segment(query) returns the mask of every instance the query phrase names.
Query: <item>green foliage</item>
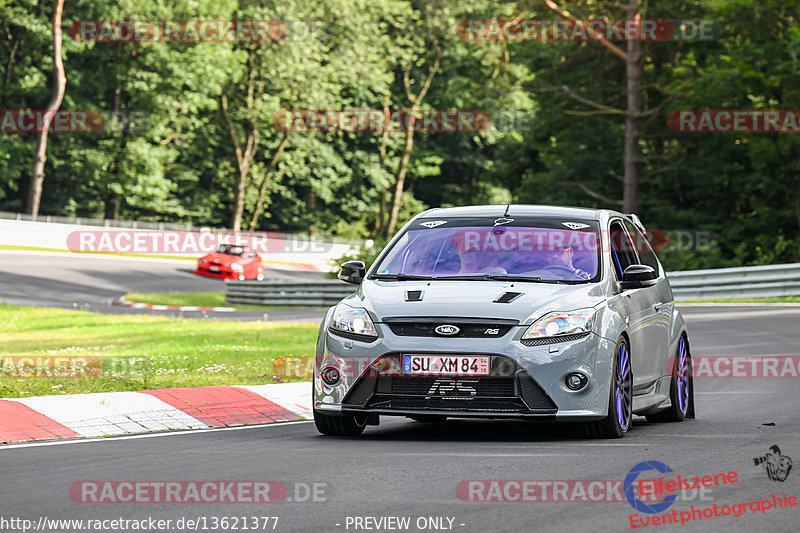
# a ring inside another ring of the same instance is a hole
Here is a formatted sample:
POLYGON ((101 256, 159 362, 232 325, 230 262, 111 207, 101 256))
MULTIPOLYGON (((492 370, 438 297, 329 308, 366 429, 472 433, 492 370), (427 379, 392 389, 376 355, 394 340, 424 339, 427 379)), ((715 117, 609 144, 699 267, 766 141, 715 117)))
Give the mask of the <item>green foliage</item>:
MULTIPOLYGON (((308 23, 310 35, 290 34, 282 42, 132 43, 76 42, 65 34, 64 57, 68 83, 62 109, 136 111, 146 118, 132 128, 113 128, 87 134, 50 134, 41 213, 191 222, 197 225, 229 226, 234 208, 238 170, 235 149, 221 109, 221 94, 227 95, 234 132, 240 143, 257 130, 258 143, 246 183, 244 217, 247 227, 264 181, 264 210, 258 227, 367 238, 376 236, 385 222, 405 141, 403 133, 292 132, 271 176, 264 180, 283 137, 272 121, 279 110, 327 110, 411 108, 403 77, 407 71, 410 94, 417 94, 439 50, 442 62, 421 108, 428 110, 484 110, 493 120, 488 130, 464 133, 417 133, 408 169, 399 224, 428 206, 516 202, 619 208, 622 192, 623 114, 599 111, 587 101, 624 111, 626 103, 625 63, 597 42, 468 42, 455 32, 459 20, 471 18, 558 18, 543 2, 468 0, 197 0, 187 3, 146 0, 107 2, 76 0, 65 4, 64 29, 76 20, 270 19, 308 23), (252 71, 254 94, 247 96, 252 71)), ((710 2, 667 0, 643 5, 643 18, 713 20, 723 28, 716 41, 642 42, 642 102, 647 114, 640 118, 640 217, 652 229, 715 232, 717 245, 700 252, 665 251, 660 254, 668 270, 800 261, 800 136, 787 133, 676 133, 666 127, 666 115, 678 109, 799 109, 800 1, 717 0, 710 2)), ((0 4, 0 109, 43 109, 52 94, 51 3, 16 0, 0 4)), ((22 211, 32 164, 35 135, 0 132, 0 211, 22 211)), ((573 0, 558 2, 579 18, 625 18, 625 5, 573 0)))
MULTIPOLYGON (((158 316, 106 315, 77 311, 0 304, 0 326, 5 334, 0 353, 0 398, 16 397, 217 385, 263 384, 276 382, 279 378, 273 365, 279 358, 294 357, 313 360, 315 340, 318 329, 317 324, 178 319, 158 316), (87 367, 107 370, 97 375, 81 375, 82 361, 91 362, 87 367), (51 361, 35 368, 30 361, 51 361)), ((309 379, 301 376, 293 381, 309 379)))

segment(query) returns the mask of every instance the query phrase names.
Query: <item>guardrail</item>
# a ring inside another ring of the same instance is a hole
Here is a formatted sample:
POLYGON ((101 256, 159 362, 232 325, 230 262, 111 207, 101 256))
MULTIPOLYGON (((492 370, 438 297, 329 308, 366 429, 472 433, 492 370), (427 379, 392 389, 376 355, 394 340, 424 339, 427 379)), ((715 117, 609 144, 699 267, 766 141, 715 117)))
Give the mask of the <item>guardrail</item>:
MULTIPOLYGON (((69 217, 50 215, 40 215, 34 220, 32 216, 27 214, 0 211, 0 220, 5 220, 21 222, 36 222, 42 224, 57 224, 127 229, 198 232, 204 230, 209 230, 213 232, 229 232, 233 230, 223 228, 204 226, 196 226, 190 223, 176 223, 145 221, 99 219, 88 217, 69 217)), ((271 229, 267 230, 257 230, 256 233, 273 232, 280 233, 285 240, 296 240, 309 241, 360 246, 364 244, 363 240, 336 237, 312 235, 293 232, 285 232, 278 229, 271 229)))
MULTIPOLYGON (((218 242, 213 239, 205 240, 202 232, 194 233, 197 228, 156 223, 72 219, 70 223, 65 223, 43 216, 36 222, 24 220, 25 216, 10 217, 0 211, 0 245, 15 247, 26 247, 68 251, 99 251, 137 254, 143 257, 150 255, 180 256, 195 259, 213 250, 218 242), (166 247, 167 238, 157 233, 181 232, 176 236, 178 244, 166 247), (141 233, 147 234, 140 246, 133 237, 141 233), (83 234, 90 244, 82 248, 83 234), (108 224, 101 227, 84 223, 108 224)), ((364 242, 287 233, 243 232, 242 237, 259 236, 263 247, 255 250, 276 268, 281 268, 281 263, 308 264, 321 271, 329 271, 337 258, 354 255, 364 242)), ((222 236, 226 230, 209 230, 212 235, 219 231, 222 236)))
POLYGON ((667 273, 675 300, 686 301, 723 298, 747 298, 793 296, 800 295, 800 263, 776 265, 671 272, 667 273))
POLYGON ((286 281, 247 281, 225 280, 226 294, 225 301, 227 305, 289 306, 332 306, 357 290, 357 286, 337 280, 328 280, 296 282, 286 281))
MULTIPOLYGON (((800 263, 792 264, 671 272, 667 273, 675 300, 684 301, 723 298, 771 297, 800 295, 800 263)), ((226 305, 298 306, 330 306, 357 290, 357 286, 337 280, 326 280, 301 282, 279 281, 243 281, 227 280, 226 285, 226 305)))

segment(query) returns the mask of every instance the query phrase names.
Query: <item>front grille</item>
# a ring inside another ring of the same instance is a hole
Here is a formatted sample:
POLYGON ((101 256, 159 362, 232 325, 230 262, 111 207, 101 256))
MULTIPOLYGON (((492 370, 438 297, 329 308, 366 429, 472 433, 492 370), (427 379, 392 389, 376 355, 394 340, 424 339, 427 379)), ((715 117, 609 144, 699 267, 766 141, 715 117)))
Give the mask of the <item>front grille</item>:
POLYGON ((536 346, 546 345, 577 340, 585 337, 589 335, 589 331, 584 333, 558 336, 538 339, 526 339, 521 341, 522 344, 529 347, 536 346))
POLYGON ((437 323, 427 322, 390 322, 388 325, 393 333, 398 336, 431 337, 448 338, 436 333, 435 329, 437 326, 447 324, 457 326, 460 330, 458 334, 448 337, 455 338, 498 338, 507 334, 514 325, 510 324, 484 323, 467 324, 456 321, 449 321, 446 319, 440 319, 437 323))
POLYGON ((356 382, 344 399, 342 403, 347 405, 364 406, 369 400, 375 392, 376 377, 366 376, 356 382))
POLYGON ((466 409, 470 411, 487 411, 513 413, 518 413, 526 410, 525 405, 517 399, 513 400, 483 399, 478 399, 467 402, 463 400, 453 399, 396 398, 383 398, 377 397, 369 406, 373 408, 407 410, 449 410, 462 411, 466 409))
POLYGON ((459 410, 465 413, 487 411, 525 414, 535 410, 540 415, 545 411, 555 413, 558 409, 545 392, 527 372, 511 359, 503 356, 491 355, 490 375, 479 377, 437 377, 406 375, 399 372, 402 367, 402 353, 382 356, 377 366, 371 366, 365 375, 356 381, 342 402, 344 407, 391 410, 459 410))
POLYGON ((514 378, 440 378, 418 377, 405 377, 399 376, 381 380, 376 391, 380 394, 405 395, 432 397, 438 396, 455 397, 512 397, 517 396, 514 378), (475 392, 474 396, 471 392, 472 388, 475 392))
POLYGON ((518 379, 520 390, 520 395, 527 406, 531 409, 557 409, 552 401, 537 383, 531 377, 527 372, 521 371, 518 374, 518 379))

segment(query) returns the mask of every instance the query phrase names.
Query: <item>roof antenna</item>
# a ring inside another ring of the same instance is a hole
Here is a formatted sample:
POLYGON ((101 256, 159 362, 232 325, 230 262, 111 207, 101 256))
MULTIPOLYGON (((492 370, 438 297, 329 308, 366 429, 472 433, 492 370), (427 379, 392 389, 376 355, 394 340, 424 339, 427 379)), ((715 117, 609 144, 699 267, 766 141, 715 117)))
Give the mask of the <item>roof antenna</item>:
POLYGON ((506 217, 510 216, 509 215, 510 203, 508 203, 505 212, 503 216, 506 217))

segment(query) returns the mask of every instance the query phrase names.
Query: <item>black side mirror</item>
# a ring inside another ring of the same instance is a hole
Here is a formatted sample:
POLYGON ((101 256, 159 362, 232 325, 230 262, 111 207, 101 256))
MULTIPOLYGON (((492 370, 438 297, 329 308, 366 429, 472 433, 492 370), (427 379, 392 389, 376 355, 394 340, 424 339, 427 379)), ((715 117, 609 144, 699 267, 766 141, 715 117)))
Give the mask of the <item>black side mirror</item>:
POLYGON ((366 274, 366 267, 364 262, 359 260, 354 260, 343 263, 341 266, 337 277, 342 281, 358 285, 361 284, 366 274))
POLYGON ((639 264, 630 265, 624 270, 621 284, 622 290, 641 288, 654 286, 657 282, 658 276, 655 270, 650 266, 639 264))

